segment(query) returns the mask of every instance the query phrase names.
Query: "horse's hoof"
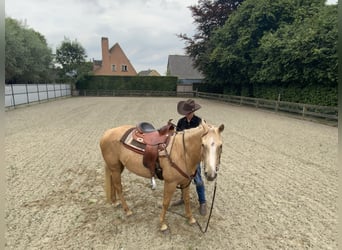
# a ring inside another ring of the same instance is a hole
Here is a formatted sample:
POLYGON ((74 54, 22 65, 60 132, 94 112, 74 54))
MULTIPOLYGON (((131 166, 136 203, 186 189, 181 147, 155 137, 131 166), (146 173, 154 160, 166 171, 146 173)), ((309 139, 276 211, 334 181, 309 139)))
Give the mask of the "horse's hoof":
POLYGON ((163 231, 160 232, 165 236, 165 235, 169 235, 170 233, 169 227, 168 229, 167 229, 163 231))
POLYGON ((126 216, 128 217, 132 215, 133 214, 131 210, 130 210, 126 212, 126 216))
POLYGON ((120 201, 115 201, 114 203, 113 201, 113 206, 116 208, 120 206, 121 205, 120 201))
POLYGON ((162 232, 166 232, 166 231, 168 228, 169 227, 165 224, 162 224, 161 226, 161 230, 162 232))
POLYGON ((189 219, 189 223, 192 225, 196 223, 196 219, 192 217, 192 218, 189 219))

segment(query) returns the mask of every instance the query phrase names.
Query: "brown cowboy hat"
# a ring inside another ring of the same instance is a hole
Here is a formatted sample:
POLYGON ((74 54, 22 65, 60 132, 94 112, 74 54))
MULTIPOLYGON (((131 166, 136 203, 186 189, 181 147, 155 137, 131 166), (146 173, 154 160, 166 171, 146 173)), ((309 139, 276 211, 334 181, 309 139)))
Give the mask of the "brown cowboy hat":
POLYGON ((178 113, 182 115, 186 115, 190 113, 194 112, 202 107, 199 104, 195 103, 195 101, 191 99, 189 99, 185 101, 180 101, 177 105, 177 109, 178 113))

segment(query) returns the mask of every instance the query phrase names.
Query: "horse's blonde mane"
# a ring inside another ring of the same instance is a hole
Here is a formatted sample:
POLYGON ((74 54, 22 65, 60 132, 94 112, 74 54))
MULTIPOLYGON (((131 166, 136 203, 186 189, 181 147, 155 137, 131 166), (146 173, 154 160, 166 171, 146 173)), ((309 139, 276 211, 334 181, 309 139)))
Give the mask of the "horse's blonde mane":
POLYGON ((201 136, 208 131, 208 127, 207 129, 202 122, 200 125, 194 128, 186 129, 181 131, 177 131, 175 134, 175 140, 183 137, 176 136, 179 135, 183 135, 184 133, 185 140, 188 140, 190 138, 194 138, 194 134, 195 135, 199 134, 201 136))
POLYGON ((194 128, 186 129, 181 131, 177 131, 176 134, 183 134, 181 133, 188 134, 192 134, 197 133, 201 131, 202 131, 203 127, 201 124, 200 125, 194 128))

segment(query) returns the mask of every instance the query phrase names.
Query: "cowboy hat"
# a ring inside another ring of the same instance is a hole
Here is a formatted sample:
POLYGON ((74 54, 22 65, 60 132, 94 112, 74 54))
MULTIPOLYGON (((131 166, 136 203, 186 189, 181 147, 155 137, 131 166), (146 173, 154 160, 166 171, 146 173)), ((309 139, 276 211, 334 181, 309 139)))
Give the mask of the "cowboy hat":
POLYGON ((187 99, 189 100, 183 101, 178 102, 177 106, 177 110, 179 114, 184 115, 186 115, 190 113, 194 112, 202 107, 199 104, 195 103, 195 101, 191 99, 187 99))

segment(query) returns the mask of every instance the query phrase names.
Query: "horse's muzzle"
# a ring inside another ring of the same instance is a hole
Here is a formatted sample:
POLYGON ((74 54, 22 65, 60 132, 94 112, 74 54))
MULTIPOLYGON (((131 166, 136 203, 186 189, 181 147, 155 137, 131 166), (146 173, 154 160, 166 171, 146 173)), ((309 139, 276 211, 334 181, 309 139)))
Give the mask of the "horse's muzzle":
POLYGON ((205 176, 208 181, 212 181, 216 179, 217 175, 216 171, 213 175, 209 175, 206 171, 205 173, 205 176))

